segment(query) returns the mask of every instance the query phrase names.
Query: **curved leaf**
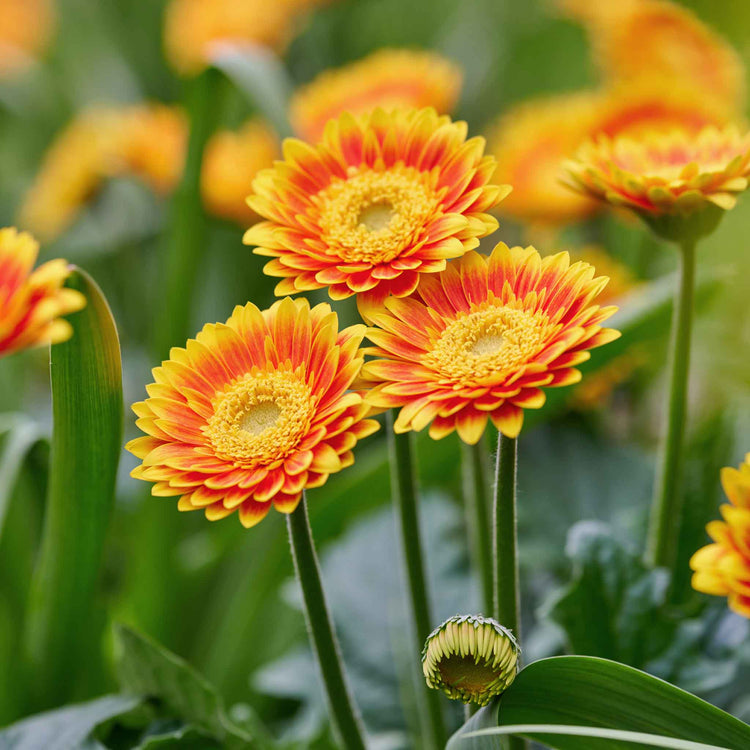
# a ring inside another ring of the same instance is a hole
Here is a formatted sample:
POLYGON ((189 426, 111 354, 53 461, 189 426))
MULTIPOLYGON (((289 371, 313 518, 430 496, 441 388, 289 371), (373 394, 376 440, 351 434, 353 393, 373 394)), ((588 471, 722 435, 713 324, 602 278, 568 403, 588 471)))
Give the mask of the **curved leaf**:
POLYGON ((69 317, 74 332, 71 340, 51 347, 51 379, 54 425, 47 501, 39 560, 32 581, 26 627, 26 654, 33 679, 33 705, 42 708, 61 703, 75 690, 76 680, 94 665, 90 660, 99 658, 99 649, 92 647, 92 602, 95 594, 104 541, 113 504, 116 474, 121 449, 123 412, 120 347, 114 320, 102 292, 86 273, 77 269, 70 277, 68 285, 82 292, 87 297, 87 307, 69 317))

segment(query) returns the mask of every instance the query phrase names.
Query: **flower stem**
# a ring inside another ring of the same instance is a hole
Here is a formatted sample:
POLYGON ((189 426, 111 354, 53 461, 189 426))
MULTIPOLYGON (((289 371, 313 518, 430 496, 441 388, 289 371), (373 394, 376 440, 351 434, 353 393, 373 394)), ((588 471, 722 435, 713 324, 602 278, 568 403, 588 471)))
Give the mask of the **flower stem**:
POLYGON ((682 456, 686 416, 687 395, 695 274, 695 242, 689 241, 683 244, 680 255, 679 283, 675 298, 669 351, 670 367, 669 397, 666 424, 651 513, 646 557, 648 563, 656 567, 672 567, 676 558, 682 504, 681 485, 682 456))
MULTIPOLYGON (((417 655, 421 653, 423 645, 432 628, 420 531, 418 517, 416 477, 411 433, 397 435, 393 429, 393 416, 389 411, 387 428, 390 456, 392 493, 398 516, 403 558, 406 565, 413 633, 415 640, 414 647, 417 655)), ((430 689, 423 681, 423 698, 420 702, 424 730, 432 739, 425 747, 443 748, 447 740, 439 693, 430 689)))
POLYGON ((517 440, 500 434, 497 453, 494 514, 494 601, 493 616, 501 624, 512 631, 518 641, 520 639, 520 625, 519 612, 520 608, 517 539, 516 484, 517 468, 517 440))
POLYGON ((302 591, 309 633, 323 679, 330 712, 341 742, 346 749, 365 750, 364 731, 353 700, 347 685, 336 636, 326 602, 308 516, 306 500, 304 496, 296 510, 287 515, 287 527, 297 577, 302 591))
POLYGON ((485 441, 482 440, 474 446, 461 443, 462 453, 463 484, 467 521, 469 532, 469 544, 476 571, 480 578, 482 591, 482 605, 488 616, 493 610, 493 576, 491 531, 489 510, 488 451, 485 441))

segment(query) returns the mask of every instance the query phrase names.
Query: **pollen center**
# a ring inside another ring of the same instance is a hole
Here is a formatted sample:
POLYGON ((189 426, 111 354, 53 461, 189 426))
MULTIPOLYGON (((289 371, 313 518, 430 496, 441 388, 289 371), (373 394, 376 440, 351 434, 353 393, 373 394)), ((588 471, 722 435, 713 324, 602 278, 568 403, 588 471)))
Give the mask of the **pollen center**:
POLYGON ((424 357, 424 363, 446 377, 462 382, 471 382, 489 377, 531 361, 555 328, 543 312, 532 312, 514 307, 490 303, 460 317, 450 324, 435 341, 432 350, 424 357))
POLYGON ((210 417, 204 430, 216 451, 221 457, 247 467, 263 466, 285 458, 295 449, 308 430, 313 416, 315 403, 310 388, 304 380, 304 373, 301 368, 295 371, 288 370, 266 371, 256 370, 235 381, 214 399, 214 414, 210 417))
POLYGON ((320 227, 329 252, 348 262, 366 262, 374 265, 391 261, 421 240, 428 222, 439 214, 439 198, 432 186, 430 173, 419 171, 409 167, 397 166, 384 171, 367 168, 363 170, 353 169, 347 179, 337 179, 316 197, 320 212, 320 227))

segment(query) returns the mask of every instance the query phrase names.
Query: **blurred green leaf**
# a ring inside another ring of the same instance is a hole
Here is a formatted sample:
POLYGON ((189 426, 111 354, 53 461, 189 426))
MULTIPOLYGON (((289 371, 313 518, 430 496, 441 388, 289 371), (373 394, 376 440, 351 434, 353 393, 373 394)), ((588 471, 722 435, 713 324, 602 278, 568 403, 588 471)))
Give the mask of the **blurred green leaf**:
POLYGON ((74 332, 71 340, 51 347, 51 379, 54 427, 48 492, 41 549, 30 592, 26 628, 26 652, 33 681, 32 704, 42 707, 58 704, 74 694, 76 679, 101 658, 98 648, 92 648, 91 609, 96 589, 105 537, 114 500, 114 487, 122 440, 122 390, 120 350, 116 327, 107 303, 95 282, 84 271, 76 270, 67 283, 87 296, 87 308, 69 317, 74 332))
POLYGON ((6 750, 88 750, 92 747, 101 747, 91 737, 97 727, 108 721, 131 711, 139 705, 141 699, 132 696, 108 695, 86 703, 69 706, 33 716, 0 731, 0 747, 6 750))
POLYGON ((169 714, 191 723, 205 730, 224 743, 226 747, 267 747, 261 736, 253 736, 230 720, 225 711, 222 699, 210 683, 192 668, 189 664, 144 635, 119 624, 115 632, 120 651, 118 671, 122 687, 129 692, 161 701, 169 714))
POLYGON ((247 45, 237 46, 228 44, 215 45, 212 57, 212 64, 224 73, 247 97, 252 105, 260 111, 276 130, 279 136, 283 138, 293 135, 287 112, 292 86, 287 73, 280 59, 265 47, 247 45))

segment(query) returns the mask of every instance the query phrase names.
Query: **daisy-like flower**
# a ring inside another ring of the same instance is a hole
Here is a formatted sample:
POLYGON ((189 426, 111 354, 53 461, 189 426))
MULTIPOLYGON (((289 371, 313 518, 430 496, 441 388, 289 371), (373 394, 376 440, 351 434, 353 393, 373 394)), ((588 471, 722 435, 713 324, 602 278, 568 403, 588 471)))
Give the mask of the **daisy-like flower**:
POLYGON ((367 336, 376 346, 366 351, 378 358, 363 367, 363 380, 375 386, 365 396, 374 407, 402 409, 393 426, 396 432, 420 430, 430 424, 429 435, 437 440, 456 430, 463 441, 474 445, 482 436, 489 418, 506 437, 516 437, 521 430, 524 408, 540 408, 546 399, 542 387, 563 386, 579 382, 581 375, 574 367, 589 358, 588 350, 614 340, 620 333, 600 326, 617 308, 597 306, 594 301, 607 283, 606 277, 594 278, 594 267, 580 261, 571 265, 567 252, 542 258, 534 248, 509 248, 500 242, 488 258, 473 251, 448 266, 441 274, 425 276, 412 298, 387 298, 383 309, 370 315, 376 327, 368 329, 367 336))
POLYGON ((202 168, 201 185, 204 205, 209 212, 216 216, 245 224, 250 223, 255 217, 246 200, 251 188, 253 179, 260 170, 271 166, 280 153, 280 142, 273 130, 261 119, 251 119, 238 132, 224 131, 216 133, 208 143, 204 157, 202 168))
POLYGON ((0 356, 31 347, 64 341, 72 335, 72 327, 60 317, 79 310, 85 306, 85 297, 80 292, 62 287, 70 272, 70 268, 64 260, 58 259, 50 261, 32 271, 38 252, 39 246, 32 236, 24 232, 19 233, 15 228, 2 228, 0 232, 0 356))
POLYGON ((461 91, 462 73, 455 64, 436 53, 403 49, 381 49, 363 59, 336 69, 324 71, 310 83, 295 92, 290 102, 290 119, 295 132, 304 140, 315 143, 322 137, 326 123, 347 111, 355 115, 365 114, 378 107, 384 109, 432 107, 440 113, 449 113, 453 108, 461 91))
POLYGON ((695 571, 692 580, 692 587, 702 593, 728 597, 728 606, 737 613, 750 619, 750 452, 738 469, 722 468, 721 477, 722 485, 730 503, 721 505, 722 521, 717 520, 709 523, 705 529, 714 542, 697 551, 690 560, 690 567, 695 571))
POLYGON ((131 441, 126 448, 143 461, 131 475, 155 483, 151 493, 157 496, 179 496, 179 510, 203 510, 208 520, 218 520, 238 511, 241 523, 248 528, 263 520, 272 505, 286 514, 296 509, 304 489, 321 486, 331 474, 353 463, 352 449, 358 440, 376 431, 378 422, 365 418, 369 409, 359 393, 349 390, 362 365, 361 342, 365 326, 354 326, 338 331, 337 317, 326 303, 311 308, 306 300, 285 298, 263 312, 251 304, 236 308, 226 324, 209 324, 183 348, 172 348, 169 360, 153 370, 155 382, 146 387, 150 397, 134 406, 138 426, 148 435, 131 441))
MULTIPOLYGON (((629 208, 648 220, 671 215, 684 216, 712 206, 725 210, 733 208, 736 202, 736 194, 747 189, 750 170, 750 134, 740 134, 733 126, 720 130, 709 126, 695 136, 683 131, 667 133, 647 134, 638 139, 623 137, 612 140, 605 137, 584 144, 574 159, 566 161, 564 182, 575 190, 615 205, 629 208)), ((711 211, 712 220, 712 229, 721 213, 711 211)))
POLYGON ((244 239, 258 254, 274 257, 264 268, 266 274, 283 278, 274 291, 280 295, 327 287, 332 300, 356 295, 363 318, 390 294, 402 298, 414 292, 421 277, 444 270, 448 259, 461 256, 497 227, 497 221, 486 212, 510 192, 510 186, 490 184, 495 160, 484 155, 483 138, 466 139, 467 123, 453 121, 429 108, 420 110, 395 110, 387 114, 382 108, 358 119, 347 113, 329 123, 322 141, 316 147, 291 138, 284 142, 284 161, 260 173, 253 182, 254 194, 247 200, 252 210, 266 219, 248 230, 244 239))
POLYGON ((484 706, 507 689, 514 680, 518 669, 518 645, 511 632, 494 620, 480 615, 457 616, 448 619, 431 633, 426 640, 422 656, 423 673, 429 687, 441 690, 451 699, 484 706))
POLYGON ((17 74, 27 68, 45 49, 49 41, 54 25, 54 14, 51 0, 0 0, 0 78, 17 74))

